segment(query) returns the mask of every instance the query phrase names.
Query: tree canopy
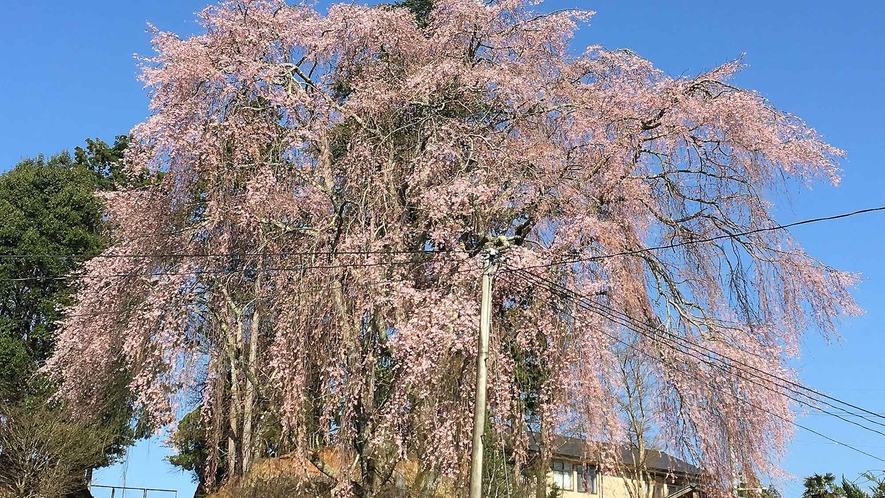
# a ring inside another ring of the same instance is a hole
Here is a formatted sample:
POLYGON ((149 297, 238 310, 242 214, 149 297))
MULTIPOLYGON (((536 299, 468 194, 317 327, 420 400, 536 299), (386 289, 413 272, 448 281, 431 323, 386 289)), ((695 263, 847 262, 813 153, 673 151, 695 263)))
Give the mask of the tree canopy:
POLYGON ((0 176, 0 493, 11 490, 18 496, 57 496, 84 486, 83 477, 89 469, 106 465, 118 457, 137 435, 130 423, 132 414, 124 372, 104 379, 106 392, 114 393, 112 401, 95 412, 90 420, 82 420, 51 399, 57 385, 38 372, 54 350, 58 322, 72 302, 73 275, 84 261, 101 253, 111 243, 101 201, 93 192, 112 188, 123 181, 122 155, 127 146, 127 136, 120 136, 112 146, 100 140, 88 140, 86 149, 77 148, 73 157, 65 151, 46 160, 43 156, 24 160, 0 176))
POLYGON ((67 277, 81 263, 90 257, 99 254, 108 244, 100 200, 92 194, 101 178, 94 170, 81 163, 75 163, 69 154, 63 153, 46 160, 42 157, 24 160, 11 170, 0 176, 0 254, 4 255, 0 265, 0 353, 5 361, 0 362, 0 400, 7 402, 18 400, 29 393, 27 386, 37 368, 42 365, 53 349, 55 323, 61 316, 61 307, 70 304, 71 285, 67 277))
POLYGON ((745 368, 793 380, 787 362, 809 325, 831 333, 839 316, 858 311, 848 291, 855 278, 810 258, 771 217, 771 197, 785 181, 838 183, 840 152, 799 119, 727 81, 742 67, 738 60, 692 77, 669 77, 632 52, 592 46, 578 55, 569 51, 573 31, 591 15, 582 11, 537 12, 532 1, 439 0, 422 19, 407 6, 336 4, 324 16, 311 7, 274 0, 226 1, 200 13, 204 33, 186 38, 155 32, 156 56, 143 59, 143 80, 151 91, 151 118, 134 128, 128 166, 166 173, 155 185, 104 194, 109 217, 116 227, 113 246, 83 266, 84 276, 47 369, 63 378, 62 395, 85 413, 101 407, 107 395, 95 383, 126 365, 137 402, 157 425, 172 425, 183 394, 197 390, 209 443, 206 472, 211 477, 222 464, 228 477, 242 475, 267 448, 262 433, 276 434, 273 445, 319 467, 341 495, 376 496, 401 459, 420 454, 424 470, 456 480, 464 478, 471 416, 481 250, 506 241, 512 245, 496 283, 489 380, 492 435, 505 440, 518 467, 528 459, 527 429, 545 428, 544 438, 568 430, 595 442, 624 440, 625 423, 616 410, 622 391, 617 365, 625 345, 643 356, 652 398, 645 422, 671 452, 704 466, 711 496, 728 489, 732 474, 770 471, 790 435, 790 399, 772 380, 748 378, 745 368), (701 344, 726 365, 724 369, 661 341, 664 335, 701 344), (544 282, 573 289, 629 321, 596 314, 544 282), (321 448, 335 447, 341 464, 328 467, 318 458, 321 448), (636 323, 655 324, 655 333, 637 333, 636 323))
POLYGON ((803 481, 803 498, 880 498, 885 497, 885 478, 879 473, 870 471, 862 474, 859 478, 868 483, 867 490, 856 481, 849 480, 843 475, 840 482, 833 473, 816 474, 806 477, 803 481))

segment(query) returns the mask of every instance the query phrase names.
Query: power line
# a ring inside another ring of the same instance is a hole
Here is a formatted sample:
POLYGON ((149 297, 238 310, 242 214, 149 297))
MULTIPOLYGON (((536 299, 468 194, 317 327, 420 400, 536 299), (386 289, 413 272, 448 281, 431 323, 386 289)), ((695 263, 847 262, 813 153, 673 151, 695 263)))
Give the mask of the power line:
MULTIPOLYGON (((86 258, 90 259, 97 258, 109 259, 116 258, 213 258, 217 257, 240 258, 268 257, 350 255, 359 256, 405 254, 433 255, 438 254, 468 253, 464 250, 442 249, 430 249, 426 250, 361 250, 339 251, 297 251, 273 253, 256 252, 234 253, 215 253, 119 254, 79 255, 45 253, 39 254, 0 254, 0 259, 30 259, 53 258, 59 259, 86 258)), ((518 268, 524 270, 549 267, 556 265, 595 261, 614 257, 634 255, 657 250, 677 248, 683 246, 739 237, 764 232, 780 230, 803 225, 840 219, 873 212, 885 211, 885 205, 840 214, 803 220, 783 225, 754 229, 737 233, 733 233, 652 247, 624 251, 610 254, 558 261, 545 264, 527 266, 518 268)), ((56 277, 34 276, 32 277, 0 278, 0 281, 17 282, 48 280, 66 280, 77 276, 56 277)), ((164 272, 153 274, 143 274, 147 276, 177 275, 181 273, 164 272)), ((200 272, 192 272, 192 274, 215 273, 224 273, 226 269, 200 272)), ((331 266, 327 267, 315 266, 316 269, 332 269, 340 266, 331 266)), ((110 276, 135 276, 128 274, 109 275, 110 276)), ((283 267, 280 271, 291 270, 283 267)), ((369 264, 365 266, 377 266, 377 264, 369 264)), ((266 271, 275 271, 272 267, 266 271)))
MULTIPOLYGON (((629 320, 625 321, 609 314, 605 311, 589 306, 587 302, 578 300, 577 304, 584 309, 598 314, 653 341, 659 342, 673 349, 678 352, 724 372, 730 373, 729 364, 718 360, 723 364, 713 363, 717 358, 710 356, 699 357, 691 353, 704 354, 684 344, 681 346, 688 347, 689 351, 681 350, 679 344, 661 338, 649 337, 646 332, 638 329, 632 324, 636 321, 624 313, 629 320)), ((753 372, 761 372, 767 374, 775 380, 774 384, 779 388, 806 398, 812 401, 841 411, 847 415, 859 417, 870 423, 884 427, 883 423, 873 420, 861 414, 851 413, 846 409, 784 385, 792 382, 733 359, 726 355, 718 354, 735 363, 745 366, 748 370, 741 370, 745 373, 752 375, 761 380, 766 381, 763 377, 753 372)), ((745 378, 748 382, 786 397, 796 403, 808 406, 829 415, 872 432, 885 436, 885 432, 864 425, 844 417, 840 414, 829 412, 819 407, 794 397, 748 378, 745 378)), ((682 338, 690 344, 698 348, 702 346, 682 338)), ((854 406, 849 403, 833 398, 835 400, 848 406, 854 406)), ((616 338, 603 332, 608 337, 619 342, 623 342, 616 338)), ((801 388, 815 391, 798 384, 801 388)), ((558 287, 568 292, 566 288, 559 286, 558 287)), ((548 290, 555 291, 548 286, 548 290)), ((646 330, 653 330, 646 326, 646 330)), ((869 411, 858 407, 862 411, 869 411)), ((881 415, 870 412, 880 417, 881 415)), ((598 305, 591 302, 589 304, 598 305)))
MULTIPOLYGON (((757 409, 783 421, 805 430, 837 444, 879 461, 885 462, 884 459, 831 437, 809 428, 792 420, 787 419, 764 408, 760 407, 741 397, 734 395, 735 398, 757 409)), ((638 348, 634 345, 620 339, 615 336, 602 332, 607 337, 653 359, 657 359, 647 352, 638 348)), ((581 319, 574 315, 564 311, 563 313, 577 320, 581 319)), ((556 293, 555 289, 548 288, 549 291, 556 293)), ((611 320, 612 318, 607 316, 611 320)))
MULTIPOLYGON (((728 364, 721 365, 713 362, 716 358, 704 357, 699 357, 691 353, 699 353, 695 350, 690 348, 690 352, 682 350, 677 343, 659 338, 652 338, 642 331, 638 329, 630 322, 626 322, 588 305, 583 300, 579 300, 576 304, 584 309, 598 314, 622 326, 640 334, 652 340, 663 344, 675 350, 680 353, 699 361, 709 366, 723 371, 729 374, 728 364)), ((788 394, 748 378, 744 378, 744 380, 763 388, 784 396, 796 403, 811 406, 827 414, 835 417, 866 430, 885 436, 885 432, 864 425, 855 421, 846 418, 838 414, 827 411, 809 404, 808 402, 800 400, 788 394)), ((776 382, 774 384, 781 389, 803 396, 817 403, 823 404, 842 411, 850 415, 856 415, 870 422, 881 426, 885 426, 885 424, 875 421, 861 415, 853 414, 842 408, 831 404, 804 393, 802 393, 776 382)), ((602 333, 611 339, 649 356, 645 351, 638 350, 636 347, 610 334, 603 332, 602 333)), ((745 364, 743 364, 752 370, 741 370, 745 373, 753 375, 753 371, 760 371, 760 370, 745 364)), ((790 382, 786 379, 783 379, 767 372, 763 372, 782 382, 790 382)), ((542 284, 550 291, 556 293, 556 289, 554 289, 548 284, 542 284)), ((568 291, 574 295, 580 296, 581 295, 557 285, 556 287, 568 291)), ((847 406, 854 406, 849 403, 837 400, 847 406)), ((760 375, 754 377, 764 380, 760 375)), ((539 282, 530 280, 529 281, 536 284, 539 282)), ((737 360, 731 360, 739 363, 737 360)))
MULTIPOLYGON (((885 428, 885 423, 871 419, 863 413, 884 419, 883 415, 826 394, 814 389, 747 364, 722 353, 716 352, 698 343, 691 341, 686 338, 664 331, 666 335, 681 342, 675 344, 681 345, 713 361, 717 361, 729 367, 731 363, 743 367, 744 371, 764 381, 760 373, 771 378, 778 387, 819 404, 841 411, 846 415, 858 417, 870 423, 880 426, 885 428), (827 400, 861 411, 862 413, 854 413, 841 406, 834 405, 827 400), (698 349, 709 352, 706 354, 698 349), (729 362, 722 361, 723 358, 729 362)), ((803 401, 790 397, 794 401, 818 410, 823 413, 885 436, 885 433, 845 418, 839 414, 833 413, 803 401)), ((598 303, 594 303, 605 311, 611 312, 616 311, 598 303)), ((769 389, 769 387, 746 379, 763 388, 769 389)), ((718 365, 719 370, 729 371, 718 365)), ((653 330, 650 326, 646 326, 646 330, 653 330)), ((631 320, 631 325, 633 319, 624 314, 631 320)), ((635 329, 630 329, 639 332, 635 329)))
MULTIPOLYGON (((702 345, 687 338, 670 333, 661 328, 656 328, 621 311, 593 301, 577 292, 526 270, 519 268, 510 270, 523 273, 549 286, 553 286, 585 302, 601 311, 596 311, 605 316, 606 313, 619 315, 628 320, 627 327, 633 327, 633 323, 640 323, 646 330, 655 334, 662 333, 674 340, 681 341, 683 346, 700 349, 708 354, 718 356, 752 371, 760 372, 777 381, 786 384, 785 388, 795 393, 842 411, 848 413, 844 408, 838 407, 797 390, 807 391, 814 395, 849 407, 875 417, 885 419, 885 415, 880 414, 824 393, 791 380, 780 377, 752 366, 702 345)), ((871 420, 861 415, 856 415, 872 423, 885 427, 883 423, 871 420)), ((646 333, 630 328, 635 331, 653 340, 657 340, 646 333)), ((714 356, 710 358, 715 360, 714 356)))
POLYGON ((793 425, 834 443, 879 461, 885 462, 885 459, 872 454, 848 444, 826 435, 820 432, 771 412, 765 409, 752 404, 750 404, 752 407, 768 413, 768 414, 793 425))
MULTIPOLYGON (((383 261, 356 263, 347 263, 324 265, 298 265, 287 267, 252 267, 180 271, 168 271, 121 273, 107 274, 92 278, 143 277, 194 275, 222 275, 253 271, 258 272, 272 272, 301 271, 317 269, 329 269, 362 268, 382 266, 395 266, 413 264, 418 264, 422 262, 410 259, 401 261, 383 261)), ((72 274, 65 276, 57 276, 39 275, 24 277, 0 277, 0 281, 11 282, 52 281, 62 281, 74 279, 90 278, 88 275, 78 274, 72 274)), ((453 253, 430 253, 434 255, 453 253)))
MULTIPOLYGON (((71 318, 94 318, 102 316, 115 315, 125 315, 127 312, 113 311, 97 311, 84 314, 67 314, 63 312, 57 317, 45 322, 45 320, 50 317, 45 316, 28 318, 20 318, 0 317, 0 323, 27 323, 56 324, 61 321, 71 318)), ((295 291, 287 291, 285 294, 286 297, 305 294, 317 293, 328 288, 328 286, 323 285, 321 286, 313 286, 308 288, 295 291)), ((259 297, 254 300, 261 301, 270 301, 274 298, 266 297, 259 297)), ((195 313, 199 313, 207 310, 191 310, 195 313)), ((170 308, 162 308, 165 312, 170 308)))
MULTIPOLYGON (((798 439, 794 438, 791 442, 806 444, 824 444, 829 445, 836 444, 838 443, 834 443, 825 441, 812 440, 798 439)), ((877 445, 860 444, 856 444, 856 446, 874 449, 879 450, 885 450, 885 446, 877 445)))
POLYGON ((672 249, 689 245, 711 242, 726 239, 734 239, 753 234, 788 229, 794 227, 826 221, 831 221, 874 212, 885 211, 885 206, 878 206, 835 215, 808 219, 782 225, 777 225, 770 227, 758 228, 736 233, 730 233, 726 234, 651 247, 628 250, 614 253, 582 258, 567 259, 544 264, 521 267, 521 269, 527 269, 542 268, 564 264, 571 264, 595 261, 616 257, 640 254, 658 250, 672 249))
POLYGON ((239 259, 263 257, 316 256, 332 256, 341 255, 360 256, 401 254, 428 254, 467 253, 463 250, 445 249, 405 250, 385 250, 304 251, 270 252, 238 252, 216 253, 116 253, 91 255, 85 254, 35 253, 26 254, 18 253, 12 253, 0 254, 0 259, 120 259, 124 258, 133 259, 168 258, 232 258, 239 259))
MULTIPOLYGON (((714 351, 698 343, 691 341, 684 337, 664 331, 654 329, 649 325, 645 325, 646 330, 656 332, 662 332, 674 340, 678 341, 683 344, 677 343, 713 361, 719 361, 724 364, 729 365, 721 360, 723 358, 746 369, 748 373, 759 372, 773 379, 782 388, 797 395, 802 396, 820 404, 839 410, 848 415, 859 417, 871 423, 885 427, 885 423, 870 419, 864 415, 850 412, 844 408, 815 397, 819 396, 853 408, 880 418, 885 418, 885 416, 823 393, 798 383, 752 366, 725 354, 714 351), (812 392, 813 396, 802 391, 812 392), (704 350, 706 353, 697 350, 704 350)), ((592 304, 602 311, 603 316, 606 312, 613 313, 619 313, 629 321, 624 326, 629 326, 636 321, 630 316, 599 303, 592 304)), ((796 402, 819 410, 824 413, 834 416, 852 424, 860 425, 853 421, 845 419, 840 415, 831 413, 816 406, 812 406, 805 402, 791 398, 796 402)), ((884 436, 885 434, 875 429, 869 429, 884 436)), ((759 374, 753 374, 758 378, 764 380, 759 374)), ((642 334, 641 331, 631 328, 635 332, 642 334)))
MULTIPOLYGON (((386 249, 382 250, 348 250, 261 252, 186 253, 159 253, 155 254, 139 253, 101 254, 96 255, 46 253, 18 254, 14 253, 0 254, 0 259, 75 259, 84 258, 91 259, 98 258, 105 259, 128 258, 137 259, 160 258, 235 258, 350 255, 359 256, 394 254, 424 254, 467 253, 468 251, 461 249, 439 249, 407 250, 386 249)), ((743 232, 733 233, 645 248, 635 249, 609 254, 558 261, 547 264, 522 267, 522 269, 542 268, 554 265, 593 261, 615 257, 633 255, 658 250, 678 248, 684 246, 740 237, 760 233, 781 230, 819 222, 836 220, 874 212, 885 211, 885 205, 839 214, 802 220, 782 225, 752 229, 743 232)))
MULTIPOLYGON (((830 412, 794 397, 787 393, 772 388, 762 383, 754 381, 750 378, 743 378, 747 382, 785 397, 798 404, 808 406, 866 430, 885 436, 885 432, 846 418, 839 414, 830 412)), ((693 353, 701 354, 694 350, 684 351, 675 343, 660 339, 650 338, 665 345, 678 352, 701 362, 712 368, 716 368, 726 373, 731 373, 729 369, 730 365, 723 362, 715 363, 715 358, 708 356, 700 357, 693 353)), ((860 417, 869 422, 885 428, 885 424, 870 419, 859 414, 853 414, 842 408, 797 391, 777 382, 773 382, 777 387, 800 396, 804 396, 812 401, 840 410, 846 414, 860 417)), ((634 327, 631 322, 608 315, 597 308, 593 308, 579 301, 577 305, 589 311, 594 312, 628 329, 648 337, 644 332, 634 327)), ((744 370, 740 371, 753 375, 759 379, 764 380, 761 376, 752 374, 756 371, 761 371, 752 367, 750 371, 744 370)), ((614 341, 625 343, 619 339, 609 334, 601 332, 614 341)), ((773 377, 781 382, 787 381, 779 377, 773 377)))

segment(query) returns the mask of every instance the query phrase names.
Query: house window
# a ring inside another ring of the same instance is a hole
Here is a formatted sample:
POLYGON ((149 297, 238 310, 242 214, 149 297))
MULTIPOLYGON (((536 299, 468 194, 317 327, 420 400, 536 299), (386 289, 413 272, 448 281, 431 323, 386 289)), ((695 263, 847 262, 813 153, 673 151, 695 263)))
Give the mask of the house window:
POLYGON ((552 462, 553 478, 554 483, 559 489, 569 491, 574 490, 573 473, 575 464, 559 461, 552 462))
POLYGON ((596 469, 589 466, 580 465, 576 467, 577 475, 577 490, 584 493, 597 494, 597 473, 596 469))
POLYGON ((653 490, 653 498, 663 498, 665 494, 664 489, 665 483, 656 481, 652 482, 653 490))

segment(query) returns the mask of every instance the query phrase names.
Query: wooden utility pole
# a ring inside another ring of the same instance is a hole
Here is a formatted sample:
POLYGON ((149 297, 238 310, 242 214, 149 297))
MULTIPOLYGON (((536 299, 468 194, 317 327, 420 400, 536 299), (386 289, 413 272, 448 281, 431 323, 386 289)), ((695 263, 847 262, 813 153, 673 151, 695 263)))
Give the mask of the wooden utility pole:
POLYGON ((478 346, 475 405, 469 494, 469 498, 481 498, 482 488, 483 458, 483 437, 485 430, 487 387, 487 363, 489 344, 491 312, 492 279, 498 267, 499 252, 494 249, 483 249, 482 254, 483 269, 480 326, 478 346))

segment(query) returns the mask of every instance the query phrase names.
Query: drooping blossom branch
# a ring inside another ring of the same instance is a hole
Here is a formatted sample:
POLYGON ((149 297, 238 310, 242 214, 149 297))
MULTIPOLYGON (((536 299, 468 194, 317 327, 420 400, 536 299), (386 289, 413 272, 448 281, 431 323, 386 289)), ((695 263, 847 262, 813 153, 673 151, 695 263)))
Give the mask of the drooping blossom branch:
MULTIPOLYGON (((758 94, 727 82, 741 68, 738 60, 692 78, 671 78, 629 51, 591 47, 578 56, 569 52, 573 32, 591 13, 570 10, 541 15, 526 1, 437 0, 425 26, 406 8, 335 4, 323 15, 310 7, 274 0, 226 1, 199 14, 205 33, 184 39, 158 30, 154 37, 155 56, 142 60, 142 78, 151 93, 151 117, 134 129, 129 165, 164 172, 163 180, 146 191, 125 191, 105 196, 116 239, 106 255, 140 255, 87 262, 76 305, 63 325, 56 355, 46 367, 65 378, 61 392, 86 412, 102 402, 101 380, 123 361, 140 405, 157 425, 173 424, 181 394, 200 388, 204 415, 211 419, 212 477, 220 464, 231 477, 245 472, 260 454, 261 427, 278 419, 291 452, 321 468, 343 495, 375 496, 401 460, 418 454, 427 470, 461 480, 467 464, 480 264, 472 256, 496 235, 511 236, 517 245, 507 256, 510 267, 543 265, 543 276, 592 296, 606 305, 778 376, 794 378, 784 359, 797 353, 800 335, 810 325, 832 334, 838 316, 858 312, 849 292, 855 277, 831 269, 805 254, 785 232, 773 231, 680 246, 676 249, 593 259, 662 243, 687 242, 773 225, 770 201, 784 179, 838 182, 838 151, 796 117, 778 110, 758 94), (327 467, 319 455, 323 447, 337 447, 341 465, 327 467)), ((770 472, 790 435, 788 397, 724 373, 577 306, 538 285, 504 274, 496 286, 490 398, 493 430, 507 439, 517 466, 527 460, 527 431, 544 424, 546 438, 568 427, 593 441, 625 441, 627 428, 617 412, 620 338, 653 358, 643 363, 659 394, 647 408, 664 447, 701 465, 722 490, 737 467, 746 472, 770 472)))

